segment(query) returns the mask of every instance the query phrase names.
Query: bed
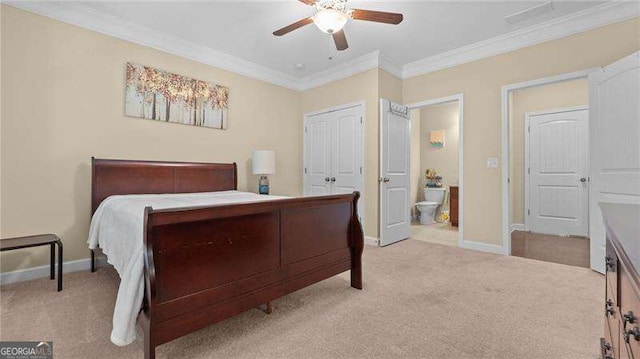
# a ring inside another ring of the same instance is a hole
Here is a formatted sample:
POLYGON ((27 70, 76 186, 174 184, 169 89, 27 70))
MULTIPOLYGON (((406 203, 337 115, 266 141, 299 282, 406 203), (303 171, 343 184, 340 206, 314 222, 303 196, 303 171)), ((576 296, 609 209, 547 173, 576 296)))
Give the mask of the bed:
MULTIPOLYGON (((357 211, 359 193, 314 197, 284 198, 267 198, 237 190, 237 169, 236 164, 191 163, 98 159, 92 158, 92 213, 96 216, 110 201, 114 203, 161 203, 166 207, 179 199, 183 203, 210 203, 205 201, 209 197, 222 204, 185 206, 175 208, 131 207, 140 209, 141 223, 135 225, 140 232, 140 259, 135 254, 130 261, 140 260, 140 277, 131 276, 129 285, 140 288, 141 309, 138 319, 144 333, 144 358, 154 358, 157 346, 343 272, 350 271, 350 283, 353 288, 362 289, 361 257, 363 249, 363 233, 357 211), (232 203, 219 202, 221 196, 232 203)), ((116 252, 113 248, 107 255, 109 263, 117 263, 116 252)), ((93 270, 94 251, 99 241, 90 244, 93 270)), ((121 266, 119 273, 122 279, 130 277, 121 266)), ((124 289, 121 280, 118 301, 124 289)))

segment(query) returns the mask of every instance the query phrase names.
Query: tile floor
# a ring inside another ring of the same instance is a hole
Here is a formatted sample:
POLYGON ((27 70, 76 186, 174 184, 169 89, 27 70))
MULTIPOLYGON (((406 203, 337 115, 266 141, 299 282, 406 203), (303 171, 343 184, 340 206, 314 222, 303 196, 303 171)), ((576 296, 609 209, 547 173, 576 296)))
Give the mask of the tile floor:
POLYGON ((458 240, 458 228, 450 225, 450 223, 437 223, 430 225, 422 225, 417 222, 411 224, 411 238, 414 239, 431 243, 442 244, 452 246, 457 246, 458 240))

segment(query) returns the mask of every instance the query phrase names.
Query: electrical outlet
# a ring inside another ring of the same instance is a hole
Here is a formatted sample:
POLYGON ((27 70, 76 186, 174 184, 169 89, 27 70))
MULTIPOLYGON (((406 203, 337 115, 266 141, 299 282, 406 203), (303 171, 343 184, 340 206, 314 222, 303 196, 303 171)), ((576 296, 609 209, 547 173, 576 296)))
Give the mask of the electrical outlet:
POLYGON ((498 166, 498 158, 494 157, 492 157, 487 159, 487 167, 490 168, 497 168, 498 166))

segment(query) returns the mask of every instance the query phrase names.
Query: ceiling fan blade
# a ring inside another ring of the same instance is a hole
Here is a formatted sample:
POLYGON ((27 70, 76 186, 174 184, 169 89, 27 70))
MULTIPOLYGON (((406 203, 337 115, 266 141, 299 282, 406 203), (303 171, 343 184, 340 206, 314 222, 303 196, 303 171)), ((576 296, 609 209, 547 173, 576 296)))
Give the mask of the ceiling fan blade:
POLYGON ((289 25, 273 32, 273 35, 277 36, 281 36, 286 34, 292 31, 309 24, 313 22, 313 21, 311 17, 309 17, 296 22, 289 25))
POLYGON ((313 5, 315 2, 315 0, 297 0, 307 5, 313 5))
POLYGON ((345 34, 344 33, 344 29, 339 31, 332 34, 337 50, 342 51, 347 49, 348 45, 345 34))
POLYGON ((403 15, 399 13, 382 12, 378 11, 365 10, 357 9, 353 9, 352 17, 353 19, 369 21, 385 23, 390 24, 399 24, 403 19, 403 15))

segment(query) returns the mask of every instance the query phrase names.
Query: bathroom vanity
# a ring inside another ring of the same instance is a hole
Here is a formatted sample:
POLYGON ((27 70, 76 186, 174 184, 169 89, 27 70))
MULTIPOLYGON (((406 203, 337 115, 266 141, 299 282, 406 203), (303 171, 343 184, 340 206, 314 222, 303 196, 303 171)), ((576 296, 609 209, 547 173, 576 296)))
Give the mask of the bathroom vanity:
POLYGON ((452 226, 457 227, 458 227, 458 207, 459 209, 458 202, 458 187, 457 185, 455 186, 450 186, 450 221, 452 226))

